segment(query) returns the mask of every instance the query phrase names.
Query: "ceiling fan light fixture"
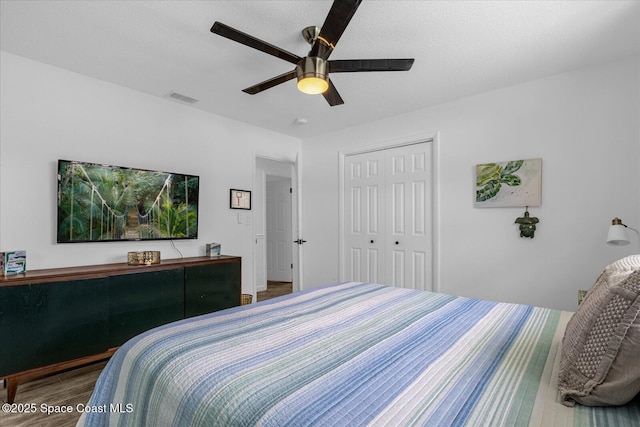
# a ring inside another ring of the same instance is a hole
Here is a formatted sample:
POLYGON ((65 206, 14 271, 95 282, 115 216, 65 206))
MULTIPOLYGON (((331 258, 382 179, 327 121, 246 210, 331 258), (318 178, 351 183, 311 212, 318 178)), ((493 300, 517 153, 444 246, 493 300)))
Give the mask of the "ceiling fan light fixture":
POLYGON ((329 86, 327 75, 327 62, 325 59, 317 57, 305 57, 300 60, 296 66, 297 78, 298 79, 297 86, 300 91, 307 94, 320 94, 326 91, 329 86))
POLYGON ((297 86, 300 91, 306 94, 314 95, 324 93, 328 88, 328 83, 326 79, 321 77, 305 77, 298 80, 297 86))

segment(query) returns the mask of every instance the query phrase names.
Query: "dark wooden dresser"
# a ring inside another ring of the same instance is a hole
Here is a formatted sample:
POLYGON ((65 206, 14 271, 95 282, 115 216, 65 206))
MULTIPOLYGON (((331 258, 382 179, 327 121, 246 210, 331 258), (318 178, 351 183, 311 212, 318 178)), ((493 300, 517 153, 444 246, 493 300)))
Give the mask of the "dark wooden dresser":
POLYGON ((0 378, 7 381, 8 402, 13 403, 19 381, 68 369, 108 358, 128 339, 151 328, 181 319, 241 305, 241 257, 223 256, 213 258, 197 257, 162 260, 158 265, 130 266, 124 263, 36 270, 13 276, 0 276, 0 378))

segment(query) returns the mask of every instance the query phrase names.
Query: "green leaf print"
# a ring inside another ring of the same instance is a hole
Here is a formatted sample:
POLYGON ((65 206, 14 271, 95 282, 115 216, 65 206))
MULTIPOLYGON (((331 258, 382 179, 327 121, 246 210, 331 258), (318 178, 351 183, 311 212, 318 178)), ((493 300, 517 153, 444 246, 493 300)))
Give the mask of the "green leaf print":
POLYGON ((476 201, 479 202, 485 201, 495 197, 500 190, 501 184, 499 180, 495 179, 490 181, 481 189, 476 191, 476 201))
POLYGON ((502 173, 502 176, 510 175, 514 172, 520 169, 524 161, 525 160, 519 160, 515 161, 509 161, 505 166, 502 173))
POLYGON ((522 167, 524 160, 508 161, 503 168, 500 164, 492 163, 477 165, 476 170, 476 187, 483 187, 476 191, 476 202, 482 202, 488 200, 496 196, 500 191, 502 184, 513 186, 517 186, 521 185, 522 181, 520 177, 513 173, 517 171, 522 167))
POLYGON ((519 186, 521 183, 521 178, 515 175, 507 175, 502 177, 501 177, 500 181, 510 186, 519 186))
POLYGON ((502 172, 502 167, 494 163, 487 164, 477 165, 476 176, 477 174, 477 179, 476 186, 480 187, 486 184, 492 180, 496 180, 500 179, 502 172))

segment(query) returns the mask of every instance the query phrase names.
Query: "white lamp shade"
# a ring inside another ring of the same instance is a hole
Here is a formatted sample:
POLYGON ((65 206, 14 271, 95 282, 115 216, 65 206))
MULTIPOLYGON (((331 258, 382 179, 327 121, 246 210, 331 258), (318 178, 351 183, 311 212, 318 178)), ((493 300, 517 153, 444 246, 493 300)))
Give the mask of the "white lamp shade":
POLYGON ((621 246, 628 245, 630 242, 625 227, 622 225, 616 224, 618 225, 610 225, 607 238, 607 244, 617 246, 621 246))

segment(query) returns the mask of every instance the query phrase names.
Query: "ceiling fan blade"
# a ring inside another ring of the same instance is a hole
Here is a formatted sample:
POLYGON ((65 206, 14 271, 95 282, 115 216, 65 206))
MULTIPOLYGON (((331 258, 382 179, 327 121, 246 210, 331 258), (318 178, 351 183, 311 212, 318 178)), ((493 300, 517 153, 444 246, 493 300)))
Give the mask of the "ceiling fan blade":
POLYGON ((411 69, 414 59, 362 59, 358 60, 334 60, 328 61, 328 68, 330 73, 351 72, 385 71, 407 71, 411 69))
POLYGON ((334 106, 344 104, 344 102, 337 90, 330 79, 328 79, 329 86, 327 90, 321 94, 326 99, 330 106, 334 106))
POLYGON ((266 53, 285 60, 291 63, 296 64, 300 61, 301 57, 249 35, 226 25, 216 21, 213 25, 210 31, 213 33, 253 48, 266 53))
POLYGON ((327 59, 330 55, 359 6, 362 0, 334 0, 334 1, 317 38, 313 44, 309 56, 318 56, 327 59))
POLYGON ((262 82, 250 87, 243 89, 243 92, 253 95, 297 77, 296 69, 285 73, 262 82))

